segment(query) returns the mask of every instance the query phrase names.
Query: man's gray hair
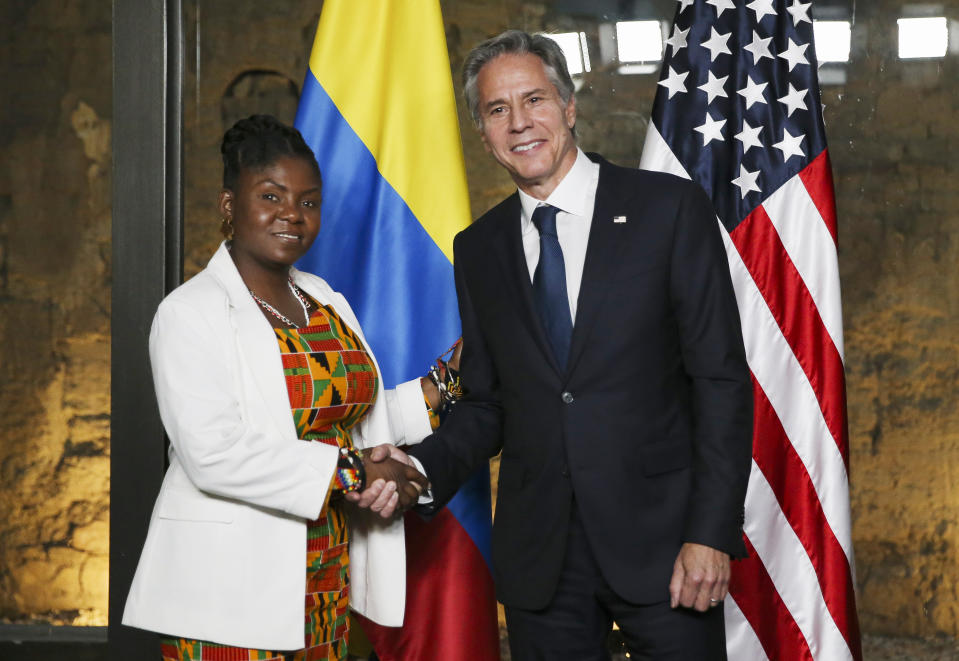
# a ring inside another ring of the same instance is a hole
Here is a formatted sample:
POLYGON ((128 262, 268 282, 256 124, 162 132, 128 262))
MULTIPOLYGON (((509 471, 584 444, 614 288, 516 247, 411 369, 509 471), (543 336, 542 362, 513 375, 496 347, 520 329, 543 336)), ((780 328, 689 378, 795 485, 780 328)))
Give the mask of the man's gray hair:
POLYGON ((471 116, 477 127, 482 128, 482 119, 480 115, 477 81, 481 69, 492 60, 504 54, 520 55, 531 54, 541 58, 548 79, 553 84, 564 104, 568 104, 574 92, 574 85, 567 68, 565 56, 557 43, 546 35, 532 35, 519 30, 507 30, 499 35, 481 43, 472 49, 465 59, 462 76, 464 96, 471 116))

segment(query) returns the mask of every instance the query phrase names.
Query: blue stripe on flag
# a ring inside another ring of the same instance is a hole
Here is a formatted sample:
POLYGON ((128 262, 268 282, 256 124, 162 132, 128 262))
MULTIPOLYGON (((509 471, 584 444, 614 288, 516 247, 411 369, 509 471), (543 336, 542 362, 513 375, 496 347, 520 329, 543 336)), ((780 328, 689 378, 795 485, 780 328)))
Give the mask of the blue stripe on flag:
POLYGON ((461 335, 451 264, 391 185, 380 174, 372 155, 344 118, 311 71, 307 73, 295 123, 317 157, 324 180, 321 231, 312 249, 297 266, 321 276, 348 299, 378 360, 386 387, 424 374, 437 355, 461 335), (416 319, 416 325, 394 324, 393 319, 416 319), (384 348, 397 346, 406 348, 401 352, 384 348), (428 331, 415 334, 414 326, 428 331), (436 345, 439 340, 445 344, 439 350, 436 345))
MULTIPOLYGON (((322 227, 315 244, 297 266, 321 276, 348 299, 378 360, 386 388, 425 373, 438 354, 460 337, 460 328, 452 265, 392 186, 379 173, 375 159, 350 126, 311 71, 307 71, 295 123, 318 160, 323 178, 322 227), (396 324, 396 319, 416 319, 416 324, 396 324), (437 338, 442 338, 442 348, 436 348, 437 338), (389 348, 403 346, 404 352, 389 348), (429 332, 413 332, 416 327, 429 332)), ((474 475, 447 505, 491 567, 489 473, 483 469, 474 475)))

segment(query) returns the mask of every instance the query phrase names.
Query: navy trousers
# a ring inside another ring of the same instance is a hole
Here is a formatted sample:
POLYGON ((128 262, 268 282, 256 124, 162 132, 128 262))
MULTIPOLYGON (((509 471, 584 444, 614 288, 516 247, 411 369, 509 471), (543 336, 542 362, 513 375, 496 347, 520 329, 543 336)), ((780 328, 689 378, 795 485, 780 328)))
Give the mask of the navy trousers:
POLYGON ((574 505, 563 568, 556 592, 547 608, 537 611, 505 607, 512 661, 609 661, 606 642, 615 620, 625 640, 632 659, 647 661, 726 661, 723 609, 721 605, 704 613, 684 608, 671 609, 668 599, 654 604, 633 604, 620 597, 609 587, 598 566, 576 509, 574 505))

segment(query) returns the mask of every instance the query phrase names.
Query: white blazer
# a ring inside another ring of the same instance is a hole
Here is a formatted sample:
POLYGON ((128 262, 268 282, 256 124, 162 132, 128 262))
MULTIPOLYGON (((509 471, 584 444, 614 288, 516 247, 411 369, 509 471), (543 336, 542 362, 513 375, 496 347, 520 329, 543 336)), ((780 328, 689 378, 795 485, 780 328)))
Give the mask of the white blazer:
MULTIPOLYGON (((204 270, 166 297, 156 312, 150 336, 150 356, 160 414, 170 442, 169 465, 150 522, 147 538, 125 607, 123 624, 171 635, 257 649, 286 650, 302 648, 304 641, 306 522, 320 515, 338 458, 336 447, 297 440, 276 337, 239 275, 223 243, 204 270)), ((402 520, 384 521, 368 511, 356 511, 350 517, 351 608, 388 627, 402 625, 405 600, 405 548, 402 520)), ((417 442, 431 431, 417 379, 388 392, 380 385, 375 404, 353 433, 358 448, 388 442, 417 442)), ((295 283, 321 304, 331 304, 350 327, 364 337, 349 304, 321 278, 292 269, 295 283)))

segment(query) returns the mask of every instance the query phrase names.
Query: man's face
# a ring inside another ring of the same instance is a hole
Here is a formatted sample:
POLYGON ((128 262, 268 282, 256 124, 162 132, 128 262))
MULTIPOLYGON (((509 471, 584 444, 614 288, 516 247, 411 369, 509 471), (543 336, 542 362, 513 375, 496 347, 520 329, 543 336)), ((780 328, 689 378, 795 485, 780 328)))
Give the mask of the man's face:
POLYGON ((530 54, 504 54, 493 59, 480 70, 477 81, 482 140, 487 150, 509 173, 519 188, 539 199, 545 199, 568 172, 576 158, 576 148, 571 129, 575 123, 575 99, 571 98, 568 104, 564 104, 553 84, 549 81, 542 61, 538 56, 530 54))

